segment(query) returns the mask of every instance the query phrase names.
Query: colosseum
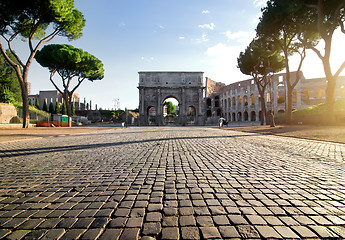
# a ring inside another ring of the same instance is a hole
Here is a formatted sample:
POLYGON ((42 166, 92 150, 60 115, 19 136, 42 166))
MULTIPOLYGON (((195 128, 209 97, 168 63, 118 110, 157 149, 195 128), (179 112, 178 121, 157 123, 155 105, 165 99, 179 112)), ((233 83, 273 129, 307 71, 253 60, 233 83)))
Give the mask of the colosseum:
MULTIPOLYGON (((244 80, 227 85, 212 80, 206 77, 206 92, 205 101, 206 107, 205 111, 206 115, 206 124, 216 124, 218 120, 221 116, 225 117, 229 122, 260 121, 262 114, 260 99, 260 95, 253 79, 244 80)), ((326 78, 318 78, 306 79, 301 71, 301 78, 293 92, 293 110, 302 108, 321 103, 325 101, 325 94, 327 82, 326 78)), ((264 97, 266 102, 267 111, 273 112, 274 114, 283 113, 287 107, 286 96, 286 88, 284 84, 286 75, 285 73, 271 75, 271 82, 267 87, 264 97)), ((335 94, 337 99, 341 98, 345 98, 345 75, 338 78, 335 94)), ((291 72, 291 79, 293 82, 296 78, 296 72, 291 72)))

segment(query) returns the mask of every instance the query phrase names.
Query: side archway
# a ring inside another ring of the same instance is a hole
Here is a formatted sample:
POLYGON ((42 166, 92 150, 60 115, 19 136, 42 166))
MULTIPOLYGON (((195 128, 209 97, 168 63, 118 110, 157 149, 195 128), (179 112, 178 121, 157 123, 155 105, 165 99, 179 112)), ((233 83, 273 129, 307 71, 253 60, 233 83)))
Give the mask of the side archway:
POLYGON ((147 121, 149 125, 155 125, 157 124, 156 119, 156 107, 152 106, 149 106, 147 109, 147 117, 148 115, 147 121))
POLYGON ((187 125, 195 125, 196 123, 196 108, 194 106, 190 106, 188 107, 187 118, 187 125))

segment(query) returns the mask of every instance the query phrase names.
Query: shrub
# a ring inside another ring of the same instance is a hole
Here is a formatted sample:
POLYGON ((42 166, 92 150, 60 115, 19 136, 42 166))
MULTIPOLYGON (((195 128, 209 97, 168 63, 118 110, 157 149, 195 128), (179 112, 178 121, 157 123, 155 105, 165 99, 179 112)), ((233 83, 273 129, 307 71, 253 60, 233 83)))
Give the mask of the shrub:
POLYGON ((0 95, 0 102, 7 103, 14 103, 16 98, 16 95, 11 91, 7 88, 5 88, 1 90, 0 95))

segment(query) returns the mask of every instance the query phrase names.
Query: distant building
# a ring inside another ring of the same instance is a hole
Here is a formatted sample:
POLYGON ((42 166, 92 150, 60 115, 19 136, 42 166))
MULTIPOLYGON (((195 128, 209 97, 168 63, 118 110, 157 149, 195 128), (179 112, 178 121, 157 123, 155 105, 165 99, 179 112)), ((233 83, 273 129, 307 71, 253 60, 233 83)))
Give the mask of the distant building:
MULTIPOLYGON (((64 102, 63 97, 61 93, 59 91, 55 90, 46 90, 44 91, 39 91, 39 94, 31 95, 30 94, 28 98, 32 100, 32 101, 34 104, 37 98, 38 98, 41 110, 44 104, 44 100, 46 103, 48 107, 52 101, 54 108, 57 102, 62 103, 64 102)), ((81 103, 80 101, 79 94, 77 93, 73 93, 72 98, 72 103, 74 104, 75 108, 75 110, 84 110, 86 106, 85 107, 85 103, 81 103)))

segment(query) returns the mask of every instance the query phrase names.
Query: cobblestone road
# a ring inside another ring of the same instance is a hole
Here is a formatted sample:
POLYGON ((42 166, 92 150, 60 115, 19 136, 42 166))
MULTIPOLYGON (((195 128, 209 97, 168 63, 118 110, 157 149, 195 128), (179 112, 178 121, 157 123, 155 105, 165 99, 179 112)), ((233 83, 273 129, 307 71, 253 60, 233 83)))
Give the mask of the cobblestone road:
POLYGON ((274 238, 278 239, 319 238, 345 238, 345 145, 229 131, 203 127, 140 127, 97 133, 0 144, 0 238, 14 239, 181 239, 274 238))

